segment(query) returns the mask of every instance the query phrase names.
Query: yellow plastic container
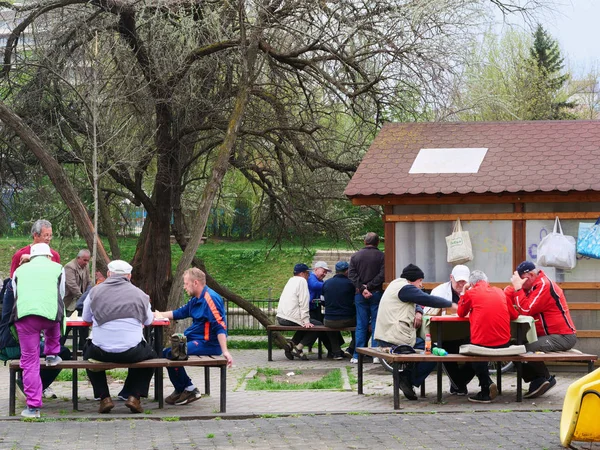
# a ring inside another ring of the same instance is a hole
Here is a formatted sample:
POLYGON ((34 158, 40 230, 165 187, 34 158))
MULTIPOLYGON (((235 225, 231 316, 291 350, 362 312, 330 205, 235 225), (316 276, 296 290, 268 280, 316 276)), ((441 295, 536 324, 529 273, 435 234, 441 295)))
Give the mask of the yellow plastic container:
POLYGON ((600 442, 600 368, 572 383, 569 387, 566 393, 563 406, 560 425, 560 437, 561 443, 564 447, 568 447, 572 441, 600 442))

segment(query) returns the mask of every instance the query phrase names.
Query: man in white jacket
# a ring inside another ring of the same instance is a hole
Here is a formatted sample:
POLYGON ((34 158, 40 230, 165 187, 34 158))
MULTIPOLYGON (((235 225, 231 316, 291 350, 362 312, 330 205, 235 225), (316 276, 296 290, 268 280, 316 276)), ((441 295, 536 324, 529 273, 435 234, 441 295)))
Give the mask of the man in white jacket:
MULTIPOLYGON (((277 312, 277 320, 280 325, 285 326, 302 326, 307 329, 313 328, 316 325, 324 325, 320 321, 310 318, 309 311, 309 293, 307 280, 309 276, 309 267, 305 264, 296 264, 294 267, 293 276, 289 279, 280 296, 277 312)), ((303 353, 303 347, 309 345, 315 341, 319 333, 312 331, 306 331, 302 330, 295 333, 284 349, 285 356, 292 361, 294 357, 304 360, 308 360, 307 356, 303 353)), ((335 332, 328 332, 327 334, 332 340, 335 336, 335 332)))

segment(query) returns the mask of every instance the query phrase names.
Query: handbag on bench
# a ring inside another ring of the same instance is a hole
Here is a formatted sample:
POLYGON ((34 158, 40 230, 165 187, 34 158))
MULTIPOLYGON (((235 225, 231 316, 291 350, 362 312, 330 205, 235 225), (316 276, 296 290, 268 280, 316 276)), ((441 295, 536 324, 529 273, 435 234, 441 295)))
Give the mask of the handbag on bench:
POLYGON ((187 348, 187 338, 184 334, 180 333, 176 333, 171 336, 171 360, 178 360, 182 361, 188 359, 187 348))

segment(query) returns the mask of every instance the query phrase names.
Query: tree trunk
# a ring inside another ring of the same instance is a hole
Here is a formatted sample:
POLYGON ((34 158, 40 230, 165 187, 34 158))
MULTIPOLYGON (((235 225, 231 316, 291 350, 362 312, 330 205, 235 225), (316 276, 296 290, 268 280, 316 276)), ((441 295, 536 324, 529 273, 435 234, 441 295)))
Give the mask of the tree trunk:
POLYGON ((98 199, 100 216, 102 221, 102 228, 108 239, 110 248, 111 256, 112 259, 121 259, 120 249, 112 219, 110 215, 110 211, 105 199, 103 195, 100 195, 98 199))
MULTIPOLYGON (((85 208, 78 195, 59 163, 55 160, 45 148, 43 143, 33 130, 17 115, 0 101, 0 120, 16 133, 39 161, 48 176, 71 212, 79 232, 84 238, 89 248, 94 248, 94 228, 85 208)), ((109 259, 100 239, 96 239, 98 248, 97 263, 100 270, 105 271, 109 259)))

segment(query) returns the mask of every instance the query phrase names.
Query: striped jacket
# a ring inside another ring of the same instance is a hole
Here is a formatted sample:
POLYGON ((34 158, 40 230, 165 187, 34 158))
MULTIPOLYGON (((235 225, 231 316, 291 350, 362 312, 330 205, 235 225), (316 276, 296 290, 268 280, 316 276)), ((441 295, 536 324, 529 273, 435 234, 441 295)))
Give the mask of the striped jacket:
POLYGON ((541 269, 538 275, 529 291, 519 290, 516 293, 511 285, 504 289, 508 299, 513 302, 520 314, 531 316, 536 320, 536 331, 538 336, 554 334, 567 335, 576 334, 576 330, 570 315, 568 306, 562 289, 548 278, 541 269))
POLYGON ((192 297, 187 304, 173 311, 173 316, 174 320, 180 320, 188 317, 192 317, 192 323, 190 327, 186 329, 184 333, 189 341, 204 341, 207 347, 215 346, 215 349, 220 349, 217 337, 218 334, 227 334, 226 315, 222 298, 213 290, 205 286, 199 297, 192 297))

